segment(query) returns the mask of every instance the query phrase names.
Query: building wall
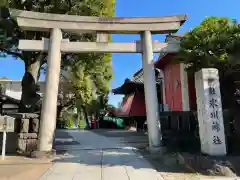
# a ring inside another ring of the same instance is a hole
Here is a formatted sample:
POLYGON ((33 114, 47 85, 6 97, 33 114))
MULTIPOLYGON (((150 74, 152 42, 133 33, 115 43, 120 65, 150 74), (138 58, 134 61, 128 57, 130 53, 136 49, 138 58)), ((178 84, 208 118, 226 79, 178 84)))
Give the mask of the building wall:
MULTIPOLYGON (((173 58, 175 58, 176 54, 177 53, 167 53, 162 55, 158 57, 160 58, 155 62, 155 66, 163 71, 165 91, 165 92, 162 93, 165 94, 164 104, 166 103, 169 107, 170 112, 171 111, 188 111, 192 108, 192 103, 195 103, 196 98, 194 98, 195 91, 194 82, 189 82, 189 76, 187 72, 185 70, 186 65, 184 63, 180 63, 178 64, 172 63, 173 58)), ((179 35, 170 35, 166 37, 165 42, 178 45, 180 42, 183 36, 179 35)))
POLYGON ((146 116, 146 112, 145 99, 144 92, 136 92, 134 95, 131 107, 129 114, 131 116, 146 116))
POLYGON ((115 112, 117 116, 129 116, 131 106, 133 101, 134 96, 134 92, 133 94, 125 95, 125 96, 122 101, 121 106, 118 110, 119 111, 115 112))
POLYGON ((182 96, 181 81, 180 68, 180 64, 169 64, 164 67, 164 75, 165 81, 164 79, 165 87, 166 104, 168 104, 169 108, 169 110, 174 111, 182 111, 182 96))
POLYGON ((195 97, 194 99, 195 91, 194 82, 193 82, 189 80, 189 76, 190 76, 185 69, 186 67, 187 66, 183 63, 179 63, 179 64, 172 63, 173 58, 177 55, 173 53, 169 53, 165 55, 160 57, 159 58, 157 62, 156 60, 156 67, 162 71, 163 73, 164 82, 164 86, 165 92, 163 92, 163 96, 165 93, 165 98, 163 98, 163 102, 168 105, 170 111, 188 111, 191 109, 192 105, 191 103, 195 103, 195 97))
POLYGON ((188 74, 188 85, 189 83, 188 87, 189 93, 189 98, 190 110, 197 110, 196 95, 195 84, 194 75, 192 74, 188 74))
MULTIPOLYGON (((185 70, 185 65, 183 64, 166 64, 162 70, 164 78, 164 86, 165 90, 164 94, 162 91, 161 95, 165 94, 165 98, 159 99, 159 104, 163 103, 168 105, 169 112, 170 111, 186 111, 193 110, 195 106, 196 102, 196 97, 195 92, 194 81, 192 81, 191 77, 185 70)), ((146 115, 146 111, 144 93, 137 92, 134 94, 126 96, 122 103, 122 115, 129 116, 144 116, 146 115)))
POLYGON ((146 110, 145 101, 144 92, 136 92, 129 95, 126 95, 123 100, 121 106, 120 110, 117 112, 117 116, 146 116, 146 110))

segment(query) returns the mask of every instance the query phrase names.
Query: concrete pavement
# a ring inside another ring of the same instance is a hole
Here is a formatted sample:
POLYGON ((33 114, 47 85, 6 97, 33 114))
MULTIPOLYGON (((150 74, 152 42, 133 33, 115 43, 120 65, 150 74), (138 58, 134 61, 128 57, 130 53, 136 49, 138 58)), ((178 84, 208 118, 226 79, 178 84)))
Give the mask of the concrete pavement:
POLYGON ((45 172, 52 166, 52 164, 51 160, 41 160, 37 159, 27 158, 20 156, 6 156, 6 159, 4 160, 0 160, 0 180, 38 180, 42 175, 45 172))
POLYGON ((40 178, 39 180, 112 180, 183 180, 238 180, 238 178, 216 177, 203 176, 195 173, 191 174, 181 172, 177 173, 172 169, 169 171, 164 170, 164 168, 160 171, 156 171, 151 164, 138 153, 136 153, 133 143, 135 141, 134 134, 130 138, 130 143, 125 142, 121 137, 117 137, 118 131, 110 131, 106 134, 102 133, 94 133, 94 131, 74 130, 58 130, 57 135, 57 143, 55 143, 55 148, 62 152, 66 152, 61 155, 53 162, 53 166, 46 171, 40 178))
POLYGON ((159 173, 153 168, 151 164, 138 154, 136 154, 132 147, 127 147, 127 145, 116 139, 112 140, 111 139, 94 133, 90 131, 69 130, 65 130, 72 136, 74 140, 81 144, 69 145, 55 145, 56 149, 61 150, 66 150, 66 153, 56 160, 53 165, 39 180, 76 180, 80 179, 89 180, 143 180, 149 179, 154 180, 163 180, 159 173))

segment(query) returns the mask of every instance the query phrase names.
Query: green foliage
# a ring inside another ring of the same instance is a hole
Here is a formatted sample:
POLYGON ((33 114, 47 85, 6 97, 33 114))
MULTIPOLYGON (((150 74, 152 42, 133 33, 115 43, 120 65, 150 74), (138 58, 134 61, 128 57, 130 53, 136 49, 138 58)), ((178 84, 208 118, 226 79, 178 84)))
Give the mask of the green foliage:
MULTIPOLYGON (((106 96, 110 89, 110 81, 113 77, 112 68, 111 58, 112 58, 111 54, 107 53, 103 54, 99 53, 90 53, 86 54, 74 55, 70 57, 72 58, 62 63, 64 63, 63 67, 70 67, 71 71, 69 79, 71 83, 74 90, 73 91, 76 96, 77 104, 78 108, 86 110, 89 114, 93 114, 99 110, 99 108, 103 108, 106 103, 106 96)), ((95 13, 96 16, 114 16, 114 12, 115 0, 105 0, 101 2, 101 10, 95 13)), ((96 40, 96 33, 91 38, 92 40, 96 40)), ((111 37, 112 36, 108 35, 109 41, 111 41, 111 37)))
POLYGON ((184 35, 184 37, 181 42, 181 48, 177 60, 188 64, 188 70, 194 72, 202 68, 206 68, 213 67, 223 70, 226 66, 230 64, 235 64, 239 60, 240 36, 240 25, 235 22, 237 21, 230 19, 226 18, 212 17, 208 17, 197 27, 192 30, 184 35))
POLYGON ((69 128, 73 128, 75 125, 75 123, 78 119, 78 115, 75 113, 73 111, 74 108, 69 108, 69 109, 63 112, 63 116, 61 121, 65 122, 64 125, 65 123, 65 127, 69 128))
POLYGON ((65 122, 66 120, 66 125, 65 123, 66 128, 73 128, 74 126, 74 120, 72 115, 68 114, 66 117, 65 122))
POLYGON ((80 66, 76 65, 72 70, 70 74, 70 82, 73 88, 73 92, 76 96, 76 100, 77 102, 76 104, 79 109, 86 109, 89 114, 93 114, 99 110, 99 109, 104 107, 106 103, 106 99, 105 99, 104 95, 98 94, 101 90, 101 93, 106 93, 109 89, 104 90, 100 89, 105 82, 101 82, 102 84, 95 84, 96 81, 93 80, 92 74, 88 73, 84 68, 83 66, 84 65, 80 66))
POLYGON ((86 126, 84 121, 80 119, 78 121, 78 128, 80 129, 84 129, 85 127, 86 126))
POLYGON ((75 93, 78 100, 81 105, 84 106, 88 105, 92 100, 92 95, 93 87, 92 82, 90 77, 91 76, 87 74, 83 66, 77 66, 72 69, 71 78, 71 82, 74 89, 74 93, 75 93))
POLYGON ((8 1, 6 0, 0 0, 0 7, 5 6, 9 5, 8 4, 8 1))

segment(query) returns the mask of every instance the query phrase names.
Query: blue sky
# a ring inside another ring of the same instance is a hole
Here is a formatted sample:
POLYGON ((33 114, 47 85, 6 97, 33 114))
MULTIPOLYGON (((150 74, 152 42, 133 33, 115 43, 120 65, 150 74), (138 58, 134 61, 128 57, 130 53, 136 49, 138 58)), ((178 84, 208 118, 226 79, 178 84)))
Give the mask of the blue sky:
MULTIPOLYGON (((210 16, 224 16, 236 19, 240 22, 240 15, 239 11, 240 1, 238 0, 173 0, 169 1, 165 0, 117 0, 116 11, 116 16, 136 17, 139 16, 164 16, 180 14, 188 14, 188 19, 179 31, 178 33, 180 34, 188 31, 192 28, 198 25, 205 17, 210 16)), ((111 87, 115 88, 119 86, 123 83, 125 79, 132 76, 136 71, 140 69, 142 65, 141 58, 140 54, 113 54, 113 66, 114 78, 111 83, 111 87)), ((24 66, 23 62, 9 58, 0 58, 0 76, 6 76, 9 78, 16 80, 20 80, 24 73, 24 66)), ((113 35, 113 41, 118 42, 132 42, 141 38, 137 35, 113 35)), ((116 105, 122 98, 118 96, 110 95, 110 104, 116 105)), ((157 35, 152 37, 154 39, 163 41, 164 36, 157 35)))

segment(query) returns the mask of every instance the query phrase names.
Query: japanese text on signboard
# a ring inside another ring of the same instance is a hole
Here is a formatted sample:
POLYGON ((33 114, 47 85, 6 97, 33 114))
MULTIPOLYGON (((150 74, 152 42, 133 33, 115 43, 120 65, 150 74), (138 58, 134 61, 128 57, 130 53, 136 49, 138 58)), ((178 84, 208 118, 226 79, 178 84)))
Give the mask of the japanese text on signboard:
POLYGON ((222 144, 222 142, 220 138, 217 134, 221 129, 219 119, 219 106, 218 97, 216 92, 216 88, 215 85, 214 80, 210 80, 208 81, 209 91, 209 103, 210 115, 212 126, 212 131, 216 132, 215 133, 215 135, 213 137, 213 144, 218 145, 218 144, 222 144))

